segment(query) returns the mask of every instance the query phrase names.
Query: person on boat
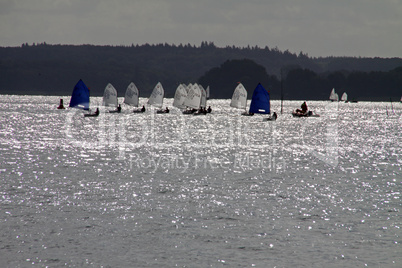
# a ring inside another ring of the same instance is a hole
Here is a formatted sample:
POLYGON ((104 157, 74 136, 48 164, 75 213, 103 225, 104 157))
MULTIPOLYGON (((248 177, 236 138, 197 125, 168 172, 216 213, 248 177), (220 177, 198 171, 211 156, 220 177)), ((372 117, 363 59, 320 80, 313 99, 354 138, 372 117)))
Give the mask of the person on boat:
POLYGON ((208 113, 211 113, 212 110, 210 105, 207 110, 208 113))
POLYGON ((146 110, 144 104, 141 110, 141 112, 145 112, 146 110))
POLYGON ((299 114, 305 114, 307 112, 308 108, 306 102, 303 102, 301 106, 301 109, 296 109, 296 113, 299 114))
POLYGON ((167 106, 164 112, 166 113, 169 113, 169 110, 167 106))
POLYGON ((117 108, 117 112, 120 113, 121 111, 121 105, 119 104, 117 108))
POLYGON ((303 102, 302 106, 301 104, 301 109, 303 113, 306 113, 308 109, 306 102, 303 102))
POLYGON ((63 99, 60 99, 60 103, 58 107, 56 108, 59 109, 65 109, 64 105, 63 104, 63 99))
POLYGON ((97 116, 100 114, 99 108, 97 108, 94 114, 97 116))
POLYGON ((274 112, 272 118, 274 120, 278 119, 277 118, 277 116, 276 112, 274 112))

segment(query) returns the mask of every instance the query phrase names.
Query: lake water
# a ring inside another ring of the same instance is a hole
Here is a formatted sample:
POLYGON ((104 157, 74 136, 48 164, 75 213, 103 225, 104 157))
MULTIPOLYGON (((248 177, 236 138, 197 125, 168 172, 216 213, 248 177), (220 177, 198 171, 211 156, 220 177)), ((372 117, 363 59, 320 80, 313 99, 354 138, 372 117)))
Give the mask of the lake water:
MULTIPOLYGON (((102 108, 99 118, 83 118, 83 111, 74 109, 56 110, 60 97, 2 95, 0 99, 0 267, 298 267, 402 267, 401 199, 402 183, 402 103, 346 103, 308 102, 309 108, 322 116, 314 118, 293 118, 290 113, 301 105, 301 101, 284 101, 284 115, 280 114, 280 101, 271 101, 272 109, 280 115, 277 122, 263 121, 266 116, 240 117, 242 111, 229 107, 229 100, 208 100, 213 112, 205 116, 183 115, 172 106, 170 114, 157 114, 149 109, 143 114, 132 114, 132 107, 123 106, 122 114, 109 114, 102 108)), ((101 98, 91 98, 91 108, 101 104, 101 98)), ((172 99, 166 99, 166 106, 171 107, 172 99)), ((70 97, 63 97, 67 107, 70 97)), ((141 106, 146 100, 140 99, 141 106)))

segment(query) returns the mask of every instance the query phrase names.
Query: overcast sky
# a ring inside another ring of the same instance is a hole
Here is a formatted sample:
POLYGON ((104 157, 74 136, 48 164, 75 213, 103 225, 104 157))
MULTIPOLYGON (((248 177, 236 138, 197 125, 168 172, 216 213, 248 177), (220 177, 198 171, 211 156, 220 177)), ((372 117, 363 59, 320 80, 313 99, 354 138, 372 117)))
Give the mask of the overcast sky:
POLYGON ((217 47, 240 46, 278 47, 282 51, 287 50, 297 54, 302 51, 310 56, 351 56, 374 57, 402 57, 402 0, 0 0, 0 46, 19 46, 24 43, 73 44, 117 45, 169 43, 167 44, 190 44, 199 46, 202 41, 214 42, 217 47))

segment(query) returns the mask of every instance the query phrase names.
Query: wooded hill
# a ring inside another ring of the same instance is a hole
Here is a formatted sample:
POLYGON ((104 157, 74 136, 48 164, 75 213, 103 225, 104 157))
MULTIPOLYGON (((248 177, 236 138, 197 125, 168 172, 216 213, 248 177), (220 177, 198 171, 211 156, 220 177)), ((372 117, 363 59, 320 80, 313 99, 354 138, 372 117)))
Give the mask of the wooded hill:
POLYGON ((119 96, 123 96, 129 83, 134 82, 139 89, 141 97, 149 97, 150 93, 158 81, 165 87, 165 97, 172 97, 179 83, 199 82, 205 87, 210 85, 212 98, 230 98, 237 82, 242 82, 250 93, 260 81, 270 92, 273 98, 280 98, 281 76, 286 99, 328 99, 329 92, 334 87, 340 92, 346 91, 353 98, 360 100, 387 100, 391 97, 400 98, 402 86, 401 70, 402 58, 373 58, 339 57, 312 58, 301 52, 297 54, 275 48, 243 47, 245 48, 232 47, 218 48, 212 43, 202 42, 200 46, 159 44, 155 45, 109 46, 79 45, 52 45, 42 44, 32 45, 24 44, 20 47, 0 47, 0 94, 70 95, 75 84, 79 79, 83 80, 91 90, 91 96, 101 96, 107 83, 112 83, 118 91, 119 96))

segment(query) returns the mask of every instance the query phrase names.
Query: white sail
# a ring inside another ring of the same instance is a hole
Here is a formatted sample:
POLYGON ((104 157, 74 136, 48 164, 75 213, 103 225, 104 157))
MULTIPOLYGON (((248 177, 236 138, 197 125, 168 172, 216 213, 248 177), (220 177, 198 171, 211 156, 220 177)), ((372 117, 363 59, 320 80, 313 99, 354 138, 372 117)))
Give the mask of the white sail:
POLYGON ((137 107, 138 107, 139 103, 139 91, 135 84, 132 81, 127 88, 126 91, 125 95, 124 102, 125 103, 132 106, 137 107))
POLYGON ((159 81, 156 86, 154 88, 148 101, 148 104, 152 105, 156 107, 161 108, 163 104, 164 92, 164 90, 161 83, 159 81))
POLYGON ((329 100, 330 99, 332 101, 339 101, 339 97, 337 93, 336 93, 334 88, 333 88, 330 94, 329 100))
POLYGON ((188 93, 193 85, 190 83, 189 84, 185 86, 186 90, 187 94, 188 93))
POLYGON ((206 108, 207 99, 206 95, 207 97, 205 89, 201 86, 203 85, 198 85, 201 92, 200 107, 206 108))
POLYGON ((177 87, 174 98, 173 105, 174 106, 181 109, 186 107, 184 104, 187 94, 187 92, 186 87, 181 84, 177 87))
POLYGON ((210 88, 211 87, 207 86, 206 91, 206 96, 208 100, 210 97, 210 88))
POLYGON ((244 109, 246 108, 247 98, 247 92, 243 85, 240 82, 237 87, 235 89, 233 93, 232 98, 230 105, 230 106, 235 108, 244 109))
POLYGON ((201 91, 197 84, 193 84, 195 85, 192 85, 187 94, 186 101, 185 99, 184 105, 190 108, 195 109, 199 109, 200 107, 201 95, 201 91))
POLYGON ((341 101, 347 101, 347 94, 345 91, 341 97, 341 101))
POLYGON ((106 87, 104 92, 103 99, 103 106, 110 106, 117 107, 118 103, 117 98, 117 92, 115 88, 109 83, 106 87))

